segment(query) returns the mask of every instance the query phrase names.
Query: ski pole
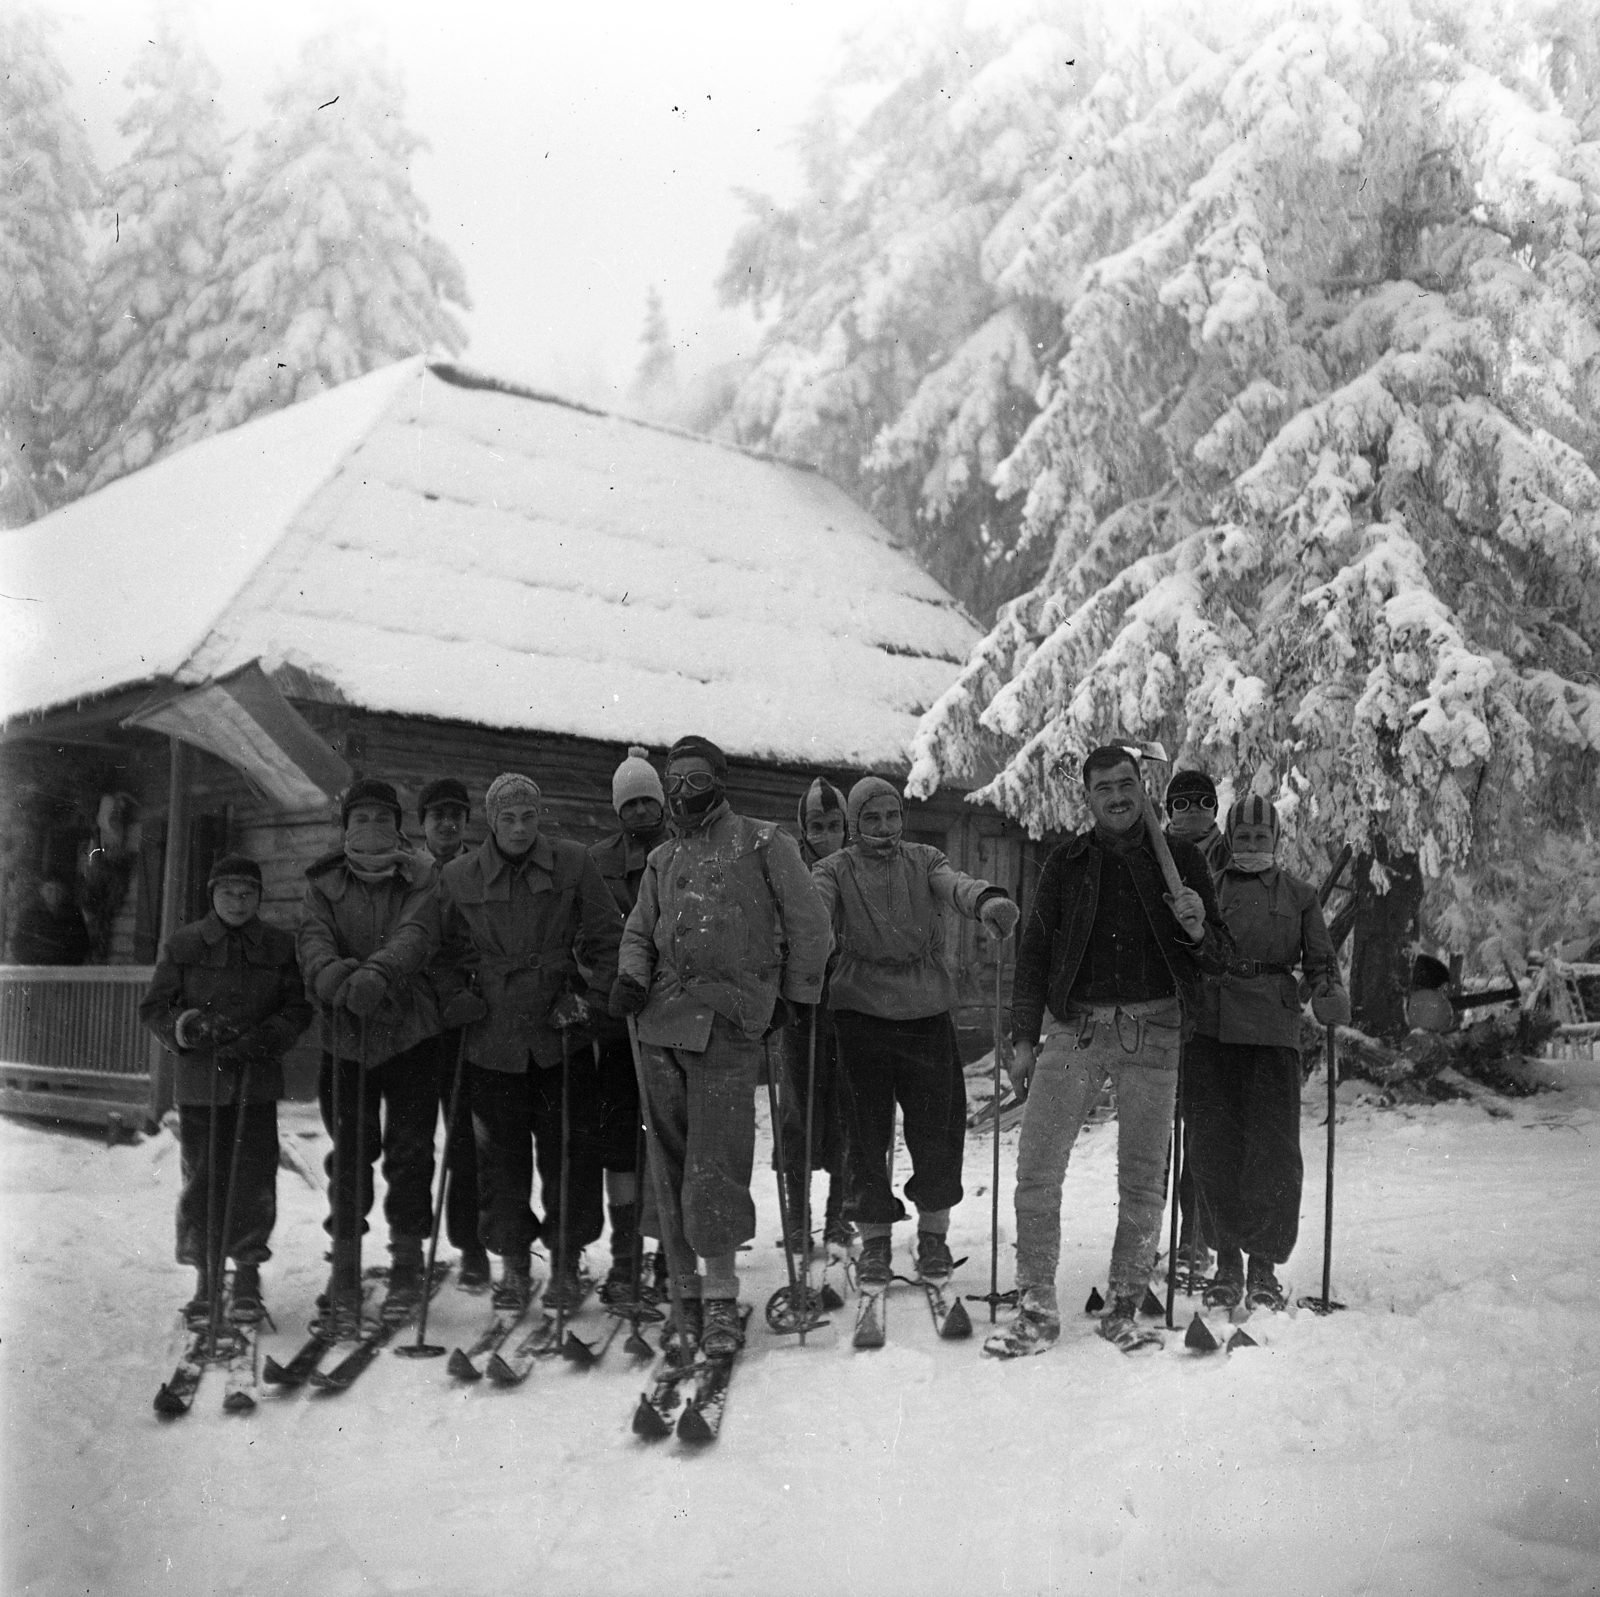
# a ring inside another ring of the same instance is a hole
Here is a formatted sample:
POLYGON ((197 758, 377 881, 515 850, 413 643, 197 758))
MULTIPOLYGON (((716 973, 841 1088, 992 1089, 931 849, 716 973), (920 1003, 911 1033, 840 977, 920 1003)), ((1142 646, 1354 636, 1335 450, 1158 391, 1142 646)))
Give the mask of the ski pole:
MULTIPOLYGON (((332 1189, 330 1200, 333 1258, 338 1259, 341 1220, 348 1201, 343 1187, 348 1173, 348 1150, 343 1147, 346 1132, 344 1127, 339 1012, 335 1005, 330 1004, 328 1010, 328 1029, 331 1067, 332 1165, 332 1189)), ((335 1262, 327 1309, 329 1330, 337 1321, 336 1302, 338 1283, 338 1266, 335 1262)))
POLYGON ((207 1225, 206 1254, 208 1275, 207 1314, 207 1357, 215 1359, 221 1284, 221 1274, 216 1228, 219 1147, 220 1075, 216 1060, 216 1043, 211 1041, 210 1117, 208 1131, 207 1180, 207 1225))
POLYGON ((998 1278, 998 1229, 1000 1162, 1000 1128, 1001 1064, 1002 986, 1003 956, 997 944, 996 949, 993 1085, 994 1120, 991 1187, 991 1281, 989 1303, 991 1325, 996 1321, 999 1301, 998 1278))
POLYGON ((463 1026, 460 1031, 448 1111, 438 1197, 435 1202, 417 1336, 414 1344, 397 1346, 394 1351, 398 1357, 429 1358, 440 1356, 446 1351, 443 1345, 426 1344, 425 1337, 433 1286, 433 1275, 442 1220, 451 1179, 450 1152, 456 1130, 464 1071, 467 1027, 463 1026))
POLYGON ((813 1132, 815 1114, 816 1046, 817 1014, 813 1004, 809 1016, 807 1084, 804 1107, 806 1116, 804 1146, 801 1211, 803 1245, 804 1249, 801 1264, 801 1280, 803 1313, 799 1333, 800 1345, 804 1347, 807 1328, 811 1315, 811 1296, 809 1282, 811 1243, 810 1209, 814 1151, 813 1132))
POLYGON ((1327 1143, 1322 1291, 1320 1298, 1306 1296, 1299 1299, 1300 1305, 1323 1315, 1344 1309, 1345 1304, 1331 1298, 1331 1253, 1333 1218, 1335 1134, 1337 1072, 1337 1042, 1334 1024, 1326 1026, 1325 1050, 1327 1079, 1327 1143))
POLYGON ((1183 1055, 1180 1043, 1176 1074, 1171 1152, 1169 1163, 1172 1187, 1165 1311, 1165 1325, 1169 1330, 1174 1328, 1177 1256, 1180 1231, 1180 1190, 1183 1166, 1183 1115, 1182 1111, 1183 1055))
POLYGON ((370 1207, 372 1179, 366 1156, 366 1126, 368 1030, 366 1017, 359 1017, 357 1032, 357 1106, 355 1187, 356 1207, 354 1245, 358 1292, 357 1309, 358 1323, 360 1312, 360 1284, 362 1277, 362 1246, 367 1214, 370 1207))
POLYGON ((780 1301, 784 1295, 782 1289, 768 1302, 766 1313, 768 1323, 774 1330, 787 1331, 796 1328, 794 1322, 797 1318, 802 1327, 807 1317, 808 1305, 797 1302, 798 1283, 791 1241, 790 1207, 786 1197, 786 1154, 780 1105, 770 1044, 763 1040, 770 1114, 773 1128, 777 1191, 783 1248, 788 1278, 787 1305, 789 1312, 786 1324, 780 1301))
MULTIPOLYGON (((228 1251, 245 1127, 245 1115, 251 1072, 251 1061, 246 1059, 242 1065, 234 1096, 235 1122, 226 1194, 224 1198, 222 1224, 218 1252, 218 1272, 228 1251)), ((213 1329, 213 1346, 216 1333, 213 1329)), ((215 1067, 215 1052, 212 1060, 215 1067)))
POLYGON ((569 1096, 570 1074, 570 1041, 568 1028, 563 1026, 560 1030, 562 1048, 560 1122, 560 1149, 561 1165, 558 1186, 558 1201, 559 1207, 556 1250, 557 1295, 556 1328, 553 1346, 559 1349, 564 1339, 566 1311, 565 1272, 567 1263, 569 1228, 570 1117, 569 1096))
MULTIPOLYGON (((660 1223, 664 1231, 671 1222, 673 1211, 671 1204, 672 1195, 661 1153, 648 1091, 635 1017, 629 1015, 626 1020, 647 1140, 647 1162, 655 1188, 660 1223)), ((687 1352, 686 1321, 676 1263, 671 1257, 669 1249, 669 1291, 679 1354, 687 1352)), ((662 1245, 666 1247, 666 1238, 662 1237, 662 1245)))
POLYGON ((637 1117, 634 1166, 636 1191, 635 1203, 636 1217, 631 1264, 631 1283, 632 1305, 630 1334, 624 1348, 633 1356, 649 1356, 650 1350, 640 1331, 643 1307, 642 1299, 644 1194, 643 1187, 646 1169, 646 1149, 644 1120, 642 1114, 637 1117))

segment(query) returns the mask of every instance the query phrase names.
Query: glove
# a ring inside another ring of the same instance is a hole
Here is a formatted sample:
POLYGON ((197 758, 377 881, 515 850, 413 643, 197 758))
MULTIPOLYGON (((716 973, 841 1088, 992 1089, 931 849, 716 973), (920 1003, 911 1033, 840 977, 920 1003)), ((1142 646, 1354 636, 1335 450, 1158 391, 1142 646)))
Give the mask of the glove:
POLYGON ((478 1022, 488 1014, 488 1007, 485 1001, 474 992, 462 990, 448 999, 441 1011, 441 1023, 445 1030, 456 1029, 478 1022))
POLYGON ((997 938, 1003 940, 1010 937, 1014 931, 1020 918, 1020 910, 1015 903, 1005 897, 991 897, 980 906, 978 917, 981 923, 997 938))
POLYGON ((620 1018, 639 1014, 648 1002, 648 989, 628 974, 619 974, 610 992, 607 1011, 613 1016, 620 1018))
POLYGON ((1011 1046, 1011 1056, 1007 1068, 1009 1081, 1018 1100, 1026 1100, 1037 1063, 1037 1050, 1035 1045, 1021 1039, 1014 1039, 1011 1046))
POLYGON ((360 961, 353 958, 331 961, 318 974, 313 984, 315 995, 319 1001, 331 1005, 337 1001, 339 993, 350 976, 360 968, 360 961))
POLYGON ((389 992, 389 982, 382 972, 370 966, 362 965, 349 977, 342 991, 342 1004, 355 1016, 364 1018, 375 1012, 389 992))
POLYGON ((209 1047, 213 1050, 234 1040, 240 1035, 240 1028, 230 1022, 196 1009, 190 1009, 181 1013, 175 1025, 175 1035, 181 1049, 192 1050, 209 1047))
POLYGON ((1351 1008, 1348 995, 1343 986, 1329 982, 1319 987, 1312 995, 1312 1009, 1315 1020, 1324 1025, 1348 1025, 1351 1020, 1351 1008))
POLYGON ((1205 928, 1205 907, 1201 895, 1192 888, 1184 887, 1176 894, 1164 895, 1165 900, 1191 942, 1198 943, 1203 939, 1205 928))
POLYGON ((580 994, 566 992, 557 998, 547 1015, 547 1024, 558 1030, 572 1032, 587 1026, 592 1017, 590 1006, 580 994))

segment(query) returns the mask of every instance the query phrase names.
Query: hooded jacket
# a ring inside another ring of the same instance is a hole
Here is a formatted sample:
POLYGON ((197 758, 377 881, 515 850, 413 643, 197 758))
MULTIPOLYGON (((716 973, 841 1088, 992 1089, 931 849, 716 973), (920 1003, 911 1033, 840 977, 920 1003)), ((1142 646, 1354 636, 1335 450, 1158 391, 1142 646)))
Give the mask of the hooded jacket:
POLYGON ((150 985, 139 1007, 140 1020, 177 1059, 175 1095, 179 1105, 209 1105, 213 1079, 222 1103, 234 1103, 242 1064, 251 1062, 248 1102, 277 1101, 285 1092, 281 1058, 311 1023, 312 1015, 296 960, 294 937, 255 918, 239 929, 230 928, 213 912, 175 932, 164 945, 150 985), (183 1011, 195 1009, 238 1030, 238 1036, 215 1049, 183 1050, 176 1040, 176 1022, 183 1011))
POLYGON ((675 829, 675 835, 651 852, 623 936, 619 969, 647 988, 649 998, 637 1021, 641 1042, 699 1052, 707 1047, 716 1014, 749 1039, 761 1038, 770 1023, 778 996, 808 1005, 818 1003, 831 942, 826 912, 811 885, 794 840, 778 828, 735 814, 724 799, 698 825, 675 829))
POLYGON ((837 951, 830 978, 828 1000, 830 1009, 855 1011, 888 1019, 921 1019, 950 1010, 958 1000, 957 986, 946 957, 946 910, 974 919, 986 898, 1005 896, 989 882, 958 871, 940 850, 928 845, 900 841, 888 857, 874 857, 853 844, 816 863, 811 874, 833 928, 837 951))
MULTIPOLYGON (((316 978, 327 965, 347 957, 366 962, 383 949, 406 915, 430 894, 437 878, 436 868, 427 853, 413 853, 380 882, 365 882, 350 869, 342 849, 320 858, 308 868, 302 918, 296 943, 307 994, 314 999, 316 978)), ((391 980, 388 995, 365 1023, 365 1057, 370 1068, 440 1032, 439 1003, 431 980, 420 974, 413 979, 391 980)), ((361 1025, 345 1012, 318 1005, 322 1049, 350 1057, 360 1045, 361 1025)))

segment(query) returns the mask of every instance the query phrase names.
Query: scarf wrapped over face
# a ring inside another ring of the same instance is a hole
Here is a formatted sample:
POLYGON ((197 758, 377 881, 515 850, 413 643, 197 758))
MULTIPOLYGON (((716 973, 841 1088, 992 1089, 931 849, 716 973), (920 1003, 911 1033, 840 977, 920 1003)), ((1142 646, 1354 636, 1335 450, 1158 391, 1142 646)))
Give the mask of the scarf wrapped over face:
POLYGON ((345 828, 344 847, 346 861, 353 874, 363 881, 374 883, 384 880, 410 856, 393 817, 387 815, 383 821, 366 821, 350 824, 345 828))

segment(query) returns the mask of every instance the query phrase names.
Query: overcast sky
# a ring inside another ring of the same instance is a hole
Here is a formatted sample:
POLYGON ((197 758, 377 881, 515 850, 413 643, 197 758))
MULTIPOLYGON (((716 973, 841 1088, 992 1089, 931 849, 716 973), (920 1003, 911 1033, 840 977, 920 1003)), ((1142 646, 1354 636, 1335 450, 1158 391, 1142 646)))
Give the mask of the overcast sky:
MULTIPOLYGON (((222 75, 225 119, 230 134, 261 125, 264 94, 307 36, 342 18, 361 17, 378 26, 406 80, 411 127, 431 142, 413 173, 435 231, 461 259, 472 295, 468 362, 490 372, 605 404, 619 403, 633 376, 647 288, 661 289, 683 376, 751 345, 753 323, 717 309, 712 285, 743 212, 736 187, 792 197, 798 179, 793 134, 841 56, 847 34, 906 8, 899 0, 628 0, 624 2, 447 0, 370 5, 314 0, 202 0, 190 7, 200 39, 222 75)), ((123 80, 155 12, 139 0, 44 0, 62 24, 55 38, 98 158, 108 168, 124 153, 115 124, 129 100, 123 80)))

